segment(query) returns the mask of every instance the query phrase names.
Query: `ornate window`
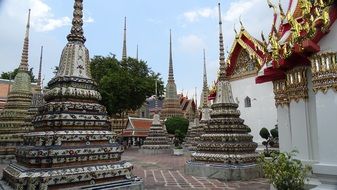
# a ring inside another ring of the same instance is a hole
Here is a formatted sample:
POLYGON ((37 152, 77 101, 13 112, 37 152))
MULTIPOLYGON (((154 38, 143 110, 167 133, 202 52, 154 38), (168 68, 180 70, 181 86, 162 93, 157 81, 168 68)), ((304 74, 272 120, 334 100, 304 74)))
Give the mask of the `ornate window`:
POLYGON ((244 99, 245 107, 251 107, 251 100, 248 96, 244 99))

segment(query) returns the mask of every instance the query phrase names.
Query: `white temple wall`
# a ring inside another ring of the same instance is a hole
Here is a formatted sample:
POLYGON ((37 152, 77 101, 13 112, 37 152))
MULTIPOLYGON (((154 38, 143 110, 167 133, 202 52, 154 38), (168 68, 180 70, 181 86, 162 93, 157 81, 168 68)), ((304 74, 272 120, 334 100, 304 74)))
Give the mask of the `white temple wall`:
POLYGON ((335 164, 337 168, 337 138, 336 140, 337 134, 337 93, 330 89, 325 95, 320 91, 316 94, 317 108, 317 116, 319 148, 319 161, 324 163, 331 164, 335 164))
POLYGON ((231 83, 233 96, 235 101, 238 100, 239 102, 239 109, 241 113, 241 118, 245 120, 245 124, 251 128, 254 142, 261 144, 263 140, 259 134, 261 128, 265 127, 270 130, 274 128, 277 123, 277 115, 274 98, 273 89, 273 84, 271 83, 255 84, 255 77, 256 76, 247 78, 233 81, 231 83), (244 99, 248 96, 251 100, 251 107, 245 107, 245 103, 244 99))
POLYGON ((279 134, 279 145, 280 151, 284 152, 289 152, 293 149, 292 144, 292 131, 290 121, 289 106, 287 105, 283 106, 278 106, 277 109, 278 128, 279 134))
POLYGON ((317 124, 316 105, 316 96, 313 90, 312 75, 312 73, 310 67, 307 71, 307 77, 308 97, 308 108, 309 116, 309 120, 310 144, 311 149, 310 153, 309 158, 314 161, 318 160, 318 135, 317 124))
POLYGON ((337 22, 334 22, 332 26, 330 27, 330 31, 328 35, 325 36, 320 40, 318 44, 319 44, 321 50, 320 52, 332 51, 335 52, 337 51, 337 35, 336 37, 337 31, 337 22))
POLYGON ((308 101, 306 100, 299 100, 298 102, 294 101, 290 101, 290 120, 292 128, 292 149, 295 149, 299 151, 299 153, 296 157, 302 160, 310 160, 311 149, 310 146, 311 142, 310 141, 310 133, 309 129, 310 127, 309 120, 308 115, 309 117, 308 108, 308 101))

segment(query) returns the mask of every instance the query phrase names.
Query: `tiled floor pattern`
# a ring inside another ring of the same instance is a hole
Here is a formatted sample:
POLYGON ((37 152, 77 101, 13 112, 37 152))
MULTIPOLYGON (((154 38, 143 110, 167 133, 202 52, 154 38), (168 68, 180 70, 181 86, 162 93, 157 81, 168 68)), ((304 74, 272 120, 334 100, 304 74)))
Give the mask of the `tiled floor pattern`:
POLYGON ((217 190, 227 189, 230 190, 269 190, 269 185, 267 180, 262 178, 249 181, 222 181, 214 179, 209 179, 201 177, 197 177, 186 175, 184 173, 184 168, 185 162, 189 159, 189 155, 179 156, 175 156, 168 154, 150 155, 146 155, 138 152, 138 149, 134 148, 126 150, 122 157, 123 160, 127 160, 134 164, 135 167, 133 173, 138 176, 143 178, 145 185, 145 189, 171 190, 178 189, 217 190))

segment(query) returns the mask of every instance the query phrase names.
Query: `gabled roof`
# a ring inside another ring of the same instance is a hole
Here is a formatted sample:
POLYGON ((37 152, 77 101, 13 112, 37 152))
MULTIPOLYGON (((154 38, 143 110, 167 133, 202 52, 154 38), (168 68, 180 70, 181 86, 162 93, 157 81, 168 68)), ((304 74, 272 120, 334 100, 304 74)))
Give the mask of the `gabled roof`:
POLYGON ((127 123, 127 128, 124 130, 123 131, 122 136, 127 137, 131 136, 140 137, 146 137, 150 128, 152 124, 153 119, 143 118, 141 118, 129 117, 127 123))
POLYGON ((227 70, 227 75, 230 76, 233 74, 239 54, 242 49, 246 50, 247 52, 251 57, 256 59, 258 63, 258 69, 260 69, 264 63, 264 61, 265 55, 263 51, 264 47, 263 47, 262 43, 253 37, 247 32, 243 26, 242 26, 239 33, 235 38, 228 56, 227 60, 226 60, 228 65, 227 70))

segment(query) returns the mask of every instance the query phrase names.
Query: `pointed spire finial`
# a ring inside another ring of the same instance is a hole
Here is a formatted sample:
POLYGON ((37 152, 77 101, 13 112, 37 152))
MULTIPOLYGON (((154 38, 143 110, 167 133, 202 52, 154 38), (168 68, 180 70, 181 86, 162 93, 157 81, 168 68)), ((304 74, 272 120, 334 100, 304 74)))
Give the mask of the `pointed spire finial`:
POLYGON ((122 60, 126 60, 127 58, 127 54, 126 39, 126 17, 124 17, 124 32, 123 45, 122 60))
POLYGON ((222 29, 222 23, 221 12, 220 3, 218 3, 219 19, 219 51, 220 49, 219 55, 220 73, 219 80, 225 80, 226 78, 226 66, 224 52, 223 36, 222 29))
POLYGON ((170 36, 169 47, 170 45, 169 49, 170 47, 169 52, 169 73, 168 80, 170 80, 174 81, 173 67, 172 52, 172 43, 171 28, 170 31, 170 36))
POLYGON ((74 7, 72 23, 71 31, 69 35, 67 36, 67 40, 70 42, 79 42, 83 43, 87 40, 86 39, 84 36, 83 27, 82 29, 83 23, 83 18, 82 20, 83 14, 83 0, 75 0, 74 7))
POLYGON ((42 83, 41 76, 42 68, 42 64, 43 50, 43 46, 41 46, 40 59, 39 69, 38 76, 37 84, 40 89, 42 89, 42 83))
POLYGON ((28 58, 29 42, 29 37, 30 21, 30 17, 31 9, 29 9, 28 13, 28 17, 27 22, 25 35, 23 47, 21 58, 21 61, 19 66, 19 70, 22 71, 28 71, 28 58))
POLYGON ((137 43, 136 56, 136 60, 138 61, 139 60, 138 55, 138 45, 137 43))
POLYGON ((209 91, 208 86, 207 79, 206 62, 205 49, 203 49, 203 58, 204 62, 203 67, 204 65, 203 72, 203 86, 202 95, 201 99, 202 97, 202 102, 200 106, 204 107, 202 108, 208 107, 208 95, 209 91))

